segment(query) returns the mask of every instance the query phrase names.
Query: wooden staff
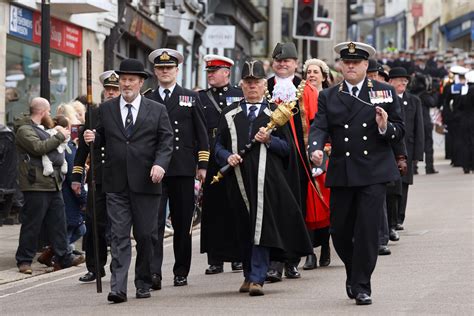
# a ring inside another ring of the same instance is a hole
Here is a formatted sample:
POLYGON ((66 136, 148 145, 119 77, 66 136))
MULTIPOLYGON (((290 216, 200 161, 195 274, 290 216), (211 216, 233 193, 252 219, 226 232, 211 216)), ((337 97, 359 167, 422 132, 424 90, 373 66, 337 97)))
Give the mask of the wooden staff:
MULTIPOLYGON (((91 143, 89 147, 90 153, 90 185, 88 193, 91 195, 91 206, 92 222, 92 227, 93 249, 95 260, 94 264, 95 268, 96 282, 97 293, 102 293, 102 289, 100 265, 99 255, 98 238, 97 222, 96 209, 96 193, 95 170, 95 159, 94 150, 95 144, 91 143)), ((92 82, 91 75, 92 71, 91 67, 91 50, 88 48, 86 56, 86 72, 87 94, 87 109, 89 125, 89 128, 93 129, 92 116, 92 82)))

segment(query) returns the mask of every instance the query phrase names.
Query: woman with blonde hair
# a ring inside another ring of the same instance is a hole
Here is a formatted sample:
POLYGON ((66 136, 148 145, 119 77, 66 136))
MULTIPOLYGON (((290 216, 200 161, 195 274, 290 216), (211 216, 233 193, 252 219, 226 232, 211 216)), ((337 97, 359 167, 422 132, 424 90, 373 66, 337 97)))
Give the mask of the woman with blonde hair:
POLYGON ((74 103, 79 101, 75 101, 73 102, 60 104, 57 109, 57 115, 62 115, 66 117, 69 121, 71 125, 78 125, 82 124, 80 120, 78 119, 77 112, 74 106, 74 103))
MULTIPOLYGON (((328 266, 330 262, 329 229, 329 189, 325 187, 325 167, 312 168, 313 181, 308 183, 308 193, 305 218, 309 234, 312 241, 313 247, 321 246, 320 266, 328 266), (311 185, 316 188, 311 190, 311 185)), ((305 145, 308 146, 308 142, 309 128, 318 110, 318 96, 320 91, 329 87, 329 82, 330 70, 326 63, 319 59, 309 59, 304 63, 303 70, 304 78, 306 82, 302 98, 304 109, 304 121, 307 128, 303 127, 304 131, 305 145)), ((309 270, 317 268, 317 259, 314 253, 307 257, 303 269, 309 270)))

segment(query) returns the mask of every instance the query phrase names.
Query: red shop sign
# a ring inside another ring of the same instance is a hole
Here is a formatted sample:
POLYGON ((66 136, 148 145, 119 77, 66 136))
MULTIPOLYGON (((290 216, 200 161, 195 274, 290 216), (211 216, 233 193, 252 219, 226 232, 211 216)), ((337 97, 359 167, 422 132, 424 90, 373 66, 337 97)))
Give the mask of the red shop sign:
MULTIPOLYGON (((82 56, 82 28, 67 22, 65 22, 51 17, 51 27, 50 44, 51 48, 73 55, 78 56, 82 56)), ((38 12, 33 12, 33 42, 40 44, 41 42, 41 14, 38 12)))

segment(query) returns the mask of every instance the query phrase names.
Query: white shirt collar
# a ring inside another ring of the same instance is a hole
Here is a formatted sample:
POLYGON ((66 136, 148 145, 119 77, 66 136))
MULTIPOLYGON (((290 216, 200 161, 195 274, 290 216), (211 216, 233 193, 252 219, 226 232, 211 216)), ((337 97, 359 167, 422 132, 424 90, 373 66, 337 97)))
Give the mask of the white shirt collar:
POLYGON ((168 88, 164 88, 160 86, 159 89, 159 93, 163 100, 164 100, 165 95, 164 90, 167 89, 170 91, 170 96, 171 96, 176 86, 176 82, 172 87, 168 88))
POLYGON ((247 107, 247 114, 248 114, 250 110, 249 111, 250 106, 255 105, 257 107, 256 114, 257 116, 260 111, 261 106, 264 100, 264 98, 263 98, 258 102, 260 103, 246 103, 247 107))
POLYGON ((398 94, 398 97, 402 99, 403 99, 403 95, 405 94, 401 93, 403 94, 398 94))
POLYGON ((358 88, 357 95, 357 97, 360 92, 362 88, 363 84, 365 80, 365 76, 364 79, 360 82, 358 84, 354 85, 350 84, 349 82, 345 80, 345 82, 348 87, 348 92, 351 93, 352 93, 352 89, 355 85, 358 88))
POLYGON ((132 104, 132 108, 138 111, 140 106, 141 100, 141 94, 138 94, 136 98, 130 103, 126 102, 123 97, 124 96, 120 96, 120 105, 121 109, 126 108, 127 103, 128 104, 132 104))

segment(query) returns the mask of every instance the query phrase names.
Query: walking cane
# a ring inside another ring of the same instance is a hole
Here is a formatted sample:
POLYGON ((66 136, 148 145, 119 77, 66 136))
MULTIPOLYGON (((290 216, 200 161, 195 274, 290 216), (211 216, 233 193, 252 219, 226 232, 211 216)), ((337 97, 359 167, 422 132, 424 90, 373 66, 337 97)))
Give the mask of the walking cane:
MULTIPOLYGON (((92 218, 92 228, 93 248, 95 260, 94 264, 95 266, 96 283, 97 293, 102 293, 102 287, 100 269, 99 251, 98 246, 96 206, 96 197, 95 195, 96 191, 95 172, 94 164, 95 166, 94 157, 95 157, 94 152, 94 143, 91 143, 89 147, 90 153, 90 174, 91 180, 88 194, 91 194, 91 204, 92 218)), ((89 128, 93 129, 92 122, 92 99, 91 58, 91 50, 88 48, 86 56, 86 71, 87 93, 87 109, 89 125, 89 128)))

